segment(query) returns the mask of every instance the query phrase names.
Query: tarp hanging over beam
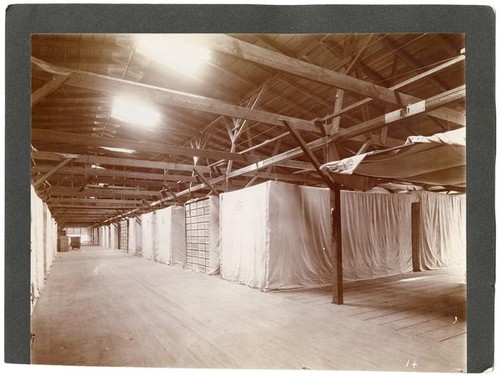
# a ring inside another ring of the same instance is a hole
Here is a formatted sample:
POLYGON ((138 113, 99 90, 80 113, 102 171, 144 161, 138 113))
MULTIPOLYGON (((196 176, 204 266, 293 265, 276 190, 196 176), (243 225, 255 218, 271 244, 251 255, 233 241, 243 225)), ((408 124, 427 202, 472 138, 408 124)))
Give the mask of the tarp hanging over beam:
POLYGON ((329 162, 321 166, 322 170, 333 175, 335 180, 345 185, 360 188, 360 184, 368 189, 377 184, 378 181, 364 178, 372 178, 407 182, 433 186, 438 185, 463 189, 466 185, 466 164, 465 127, 455 130, 427 137, 423 136, 415 136, 409 137, 404 145, 380 151, 375 151, 357 155, 337 161, 329 162))

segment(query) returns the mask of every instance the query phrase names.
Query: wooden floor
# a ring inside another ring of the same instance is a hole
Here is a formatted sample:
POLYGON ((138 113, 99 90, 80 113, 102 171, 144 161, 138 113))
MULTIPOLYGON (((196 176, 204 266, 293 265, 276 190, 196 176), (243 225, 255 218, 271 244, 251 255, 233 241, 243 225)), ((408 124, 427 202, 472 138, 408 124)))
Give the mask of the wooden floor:
POLYGON ((58 254, 32 317, 32 363, 116 366, 149 366, 203 368, 236 368, 416 371, 465 371, 466 359, 465 274, 462 269, 409 274, 405 278, 346 284, 345 305, 331 305, 330 289, 265 293, 212 276, 205 275, 96 247, 88 247, 80 251, 58 254))

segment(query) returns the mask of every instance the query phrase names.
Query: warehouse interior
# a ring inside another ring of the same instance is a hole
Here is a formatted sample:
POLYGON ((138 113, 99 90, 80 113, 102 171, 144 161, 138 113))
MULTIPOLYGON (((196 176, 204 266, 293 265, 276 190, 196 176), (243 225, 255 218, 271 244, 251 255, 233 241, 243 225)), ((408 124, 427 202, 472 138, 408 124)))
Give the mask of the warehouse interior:
POLYGON ((33 34, 31 42, 31 356, 34 364, 195 368, 354 370, 466 372, 466 157, 465 38, 463 34, 33 34))

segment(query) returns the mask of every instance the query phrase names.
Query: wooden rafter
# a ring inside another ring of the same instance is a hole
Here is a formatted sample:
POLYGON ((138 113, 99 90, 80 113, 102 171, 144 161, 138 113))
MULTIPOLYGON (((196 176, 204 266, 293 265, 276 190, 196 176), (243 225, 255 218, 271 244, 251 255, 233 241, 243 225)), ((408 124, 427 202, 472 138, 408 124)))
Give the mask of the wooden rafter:
MULTIPOLYGON (((321 82, 348 91, 396 105, 403 106, 421 101, 421 99, 395 90, 390 89, 359 79, 286 56, 282 54, 224 35, 213 35, 205 36, 201 39, 205 47, 243 59, 251 61, 315 81, 321 82)), ((450 119, 457 118, 456 111, 444 108, 433 112, 429 112, 429 115, 451 121, 450 119)), ((301 130, 296 124, 291 122, 287 119, 283 119, 299 130, 301 130)), ((196 38, 190 41, 196 43, 196 38)))
MULTIPOLYGON (((89 176, 99 176, 120 177, 136 179, 142 179, 164 181, 173 181, 192 182, 193 180, 191 176, 185 175, 164 174, 144 172, 125 171, 114 169, 87 168, 83 167, 71 167, 69 168, 59 168, 58 171, 63 174, 80 176, 84 175, 89 176)), ((44 172, 51 171, 52 166, 45 166, 40 164, 32 167, 32 172, 44 172)))
POLYGON ((72 157, 68 157, 55 166, 50 166, 47 170, 43 171, 37 171, 40 172, 45 172, 45 174, 36 181, 33 184, 34 189, 35 188, 52 175, 59 171, 67 164, 73 160, 73 158, 72 157))
MULTIPOLYGON (((194 165, 157 161, 143 160, 124 158, 107 157, 101 156, 71 154, 75 162, 91 164, 97 163, 99 164, 130 167, 135 167, 155 169, 160 169, 178 171, 192 171, 194 165)), ((67 154, 61 153, 37 151, 32 153, 32 158, 36 160, 59 160, 67 154)), ((211 170, 205 166, 197 166, 197 169, 201 172, 207 173, 211 170)))
POLYGON ((31 95, 31 108, 38 103, 48 95, 56 90, 65 82, 70 78, 70 74, 65 75, 60 75, 55 78, 47 83, 32 94, 31 95))
POLYGON ((129 140, 114 138, 109 138, 95 137, 88 135, 78 135, 77 138, 75 133, 57 132, 46 130, 33 129, 31 136, 32 140, 50 142, 101 147, 112 147, 127 148, 142 152, 154 152, 168 155, 195 156, 203 157, 211 159, 230 159, 242 162, 256 161, 260 159, 254 156, 247 155, 243 155, 221 151, 189 148, 175 146, 153 142, 140 142, 129 140))
POLYGON ((113 94, 121 94, 125 92, 131 95, 135 95, 142 100, 156 102, 168 105, 233 117, 246 119, 274 125, 282 125, 279 118, 285 118, 289 123, 293 123, 298 129, 313 132, 317 131, 313 123, 309 121, 271 113, 265 111, 246 108, 238 106, 214 99, 171 90, 163 88, 91 73, 83 71, 71 70, 55 66, 40 60, 32 57, 32 61, 41 68, 53 71, 57 71, 61 73, 71 73, 71 77, 66 81, 66 85, 113 94))

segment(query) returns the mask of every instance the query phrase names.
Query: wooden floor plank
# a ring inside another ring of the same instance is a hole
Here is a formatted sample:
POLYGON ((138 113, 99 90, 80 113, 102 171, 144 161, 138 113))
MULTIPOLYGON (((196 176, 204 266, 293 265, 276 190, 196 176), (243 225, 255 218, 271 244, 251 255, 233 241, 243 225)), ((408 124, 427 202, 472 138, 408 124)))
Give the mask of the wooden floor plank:
MULTIPOLYGON (((97 248, 58 255, 33 314, 32 326, 34 335, 32 363, 116 366, 150 366, 192 368, 232 368, 368 370, 407 371, 408 359, 418 359, 417 371, 452 371, 465 368, 466 362, 463 352, 465 337, 441 342, 396 330, 392 327, 347 317, 351 310, 348 306, 331 304, 330 292, 326 289, 300 294, 306 301, 294 301, 288 293, 266 293, 224 280, 217 276, 201 274, 112 251, 97 248)), ((396 291, 388 291, 374 286, 370 291, 373 302, 377 296, 388 307, 394 304, 396 291)), ((426 310, 412 312, 425 315, 426 310)), ((365 294, 361 288, 356 293, 365 294)))

